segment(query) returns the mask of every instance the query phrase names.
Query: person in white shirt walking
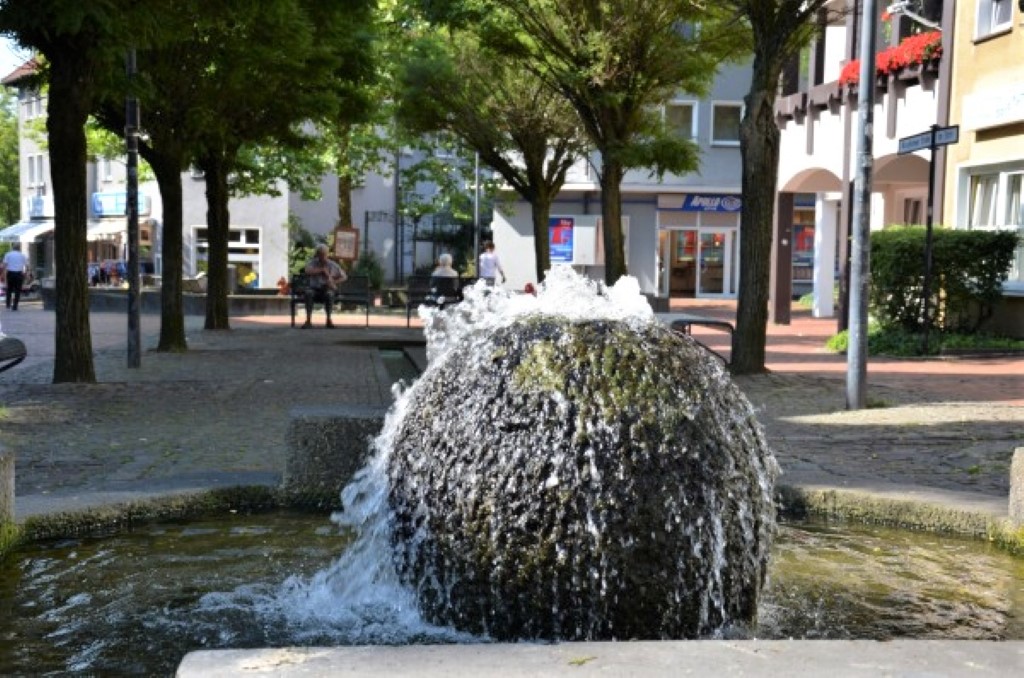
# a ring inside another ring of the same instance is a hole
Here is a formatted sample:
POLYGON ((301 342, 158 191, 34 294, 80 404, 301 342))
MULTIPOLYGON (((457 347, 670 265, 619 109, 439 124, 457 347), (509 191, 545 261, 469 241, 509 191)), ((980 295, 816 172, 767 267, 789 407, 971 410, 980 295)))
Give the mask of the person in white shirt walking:
POLYGON ((21 251, 21 246, 20 242, 14 242, 12 248, 4 256, 1 266, 6 277, 6 308, 13 311, 17 311, 25 276, 28 260, 21 251))
POLYGON ((506 277, 495 249, 494 243, 489 241, 484 244, 484 252, 480 255, 479 262, 479 277, 487 282, 487 285, 494 286, 498 274, 501 274, 502 282, 506 281, 506 277))

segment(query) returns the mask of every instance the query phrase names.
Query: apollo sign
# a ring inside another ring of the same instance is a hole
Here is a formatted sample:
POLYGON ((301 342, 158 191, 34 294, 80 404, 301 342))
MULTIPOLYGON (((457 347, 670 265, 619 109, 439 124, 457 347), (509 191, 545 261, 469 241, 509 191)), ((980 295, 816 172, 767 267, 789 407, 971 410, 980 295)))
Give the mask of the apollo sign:
POLYGON ((683 194, 679 195, 663 195, 657 197, 657 210, 677 210, 683 212, 724 212, 737 213, 743 205, 743 201, 739 196, 731 194, 683 194))

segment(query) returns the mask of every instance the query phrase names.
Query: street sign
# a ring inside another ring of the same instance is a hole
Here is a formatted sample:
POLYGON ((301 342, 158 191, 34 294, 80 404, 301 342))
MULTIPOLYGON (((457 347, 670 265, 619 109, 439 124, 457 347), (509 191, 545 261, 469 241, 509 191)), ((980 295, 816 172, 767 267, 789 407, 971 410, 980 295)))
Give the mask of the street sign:
POLYGON ((924 149, 932 148, 957 143, 959 138, 959 125, 944 127, 936 127, 932 130, 899 139, 898 154, 905 154, 924 149))

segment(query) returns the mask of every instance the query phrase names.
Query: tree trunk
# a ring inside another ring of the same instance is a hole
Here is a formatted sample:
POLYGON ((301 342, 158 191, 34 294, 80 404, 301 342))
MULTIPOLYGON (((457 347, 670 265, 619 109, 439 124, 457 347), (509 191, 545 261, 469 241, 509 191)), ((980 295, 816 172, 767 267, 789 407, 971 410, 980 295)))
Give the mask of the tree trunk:
POLYGON ((336 167, 337 174, 338 212, 338 220, 336 227, 343 228, 354 227, 352 212, 352 197, 353 181, 349 171, 350 164, 349 159, 350 138, 349 133, 350 127, 346 125, 339 132, 340 138, 337 149, 338 157, 336 167))
POLYGON ((156 176, 163 202, 163 219, 161 245, 162 264, 161 279, 161 324, 158 351, 175 352, 185 352, 187 348, 182 291, 183 249, 183 220, 181 174, 184 164, 179 153, 156 153, 150 152, 145 155, 156 176))
POLYGON ((352 217, 352 198, 353 182, 351 177, 339 175, 337 183, 338 197, 338 221, 337 226, 342 228, 355 227, 352 217))
POLYGON ((736 330, 733 337, 730 367, 734 374, 764 373, 773 222, 776 194, 780 133, 774 119, 774 89, 760 84, 778 81, 767 75, 761 57, 755 57, 751 89, 746 102, 746 112, 741 124, 742 184, 743 201, 741 214, 740 237, 741 258, 736 330))
POLYGON ((85 127, 90 105, 92 76, 88 63, 77 53, 60 53, 50 52, 50 64, 47 129, 54 197, 55 229, 56 308, 55 353, 53 382, 95 382, 89 311, 89 293, 87 269, 87 245, 86 142, 85 127))
POLYGON ((628 274, 624 252, 624 241, 621 216, 621 182, 624 175, 624 168, 619 161, 604 157, 600 178, 603 228, 603 243, 605 258, 605 281, 608 286, 614 285, 621 276, 628 274))
POLYGON ((228 249, 230 222, 228 203, 229 199, 227 166, 220 158, 211 153, 204 157, 200 163, 205 175, 207 204, 208 264, 208 280, 206 304, 205 330, 229 330, 228 296, 231 291, 228 287, 228 249))
POLYGON ((551 265, 550 258, 550 239, 549 234, 551 197, 543 198, 536 195, 530 200, 533 225, 537 282, 542 282, 551 265))

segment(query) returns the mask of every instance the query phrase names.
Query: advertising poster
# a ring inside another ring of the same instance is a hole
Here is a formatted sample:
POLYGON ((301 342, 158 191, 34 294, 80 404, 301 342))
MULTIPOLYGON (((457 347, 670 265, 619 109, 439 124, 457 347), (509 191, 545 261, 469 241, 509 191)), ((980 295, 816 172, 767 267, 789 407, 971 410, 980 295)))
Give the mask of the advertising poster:
POLYGON ((573 264, 573 241, 574 219, 570 217, 551 217, 549 221, 550 260, 552 264, 559 263, 573 264))
POLYGON ((354 260, 358 258, 358 244, 359 234, 357 230, 353 228, 339 228, 335 230, 334 252, 334 256, 343 260, 354 260))

